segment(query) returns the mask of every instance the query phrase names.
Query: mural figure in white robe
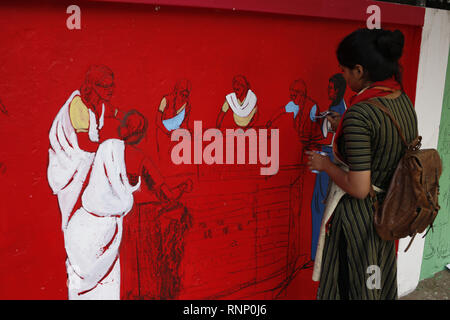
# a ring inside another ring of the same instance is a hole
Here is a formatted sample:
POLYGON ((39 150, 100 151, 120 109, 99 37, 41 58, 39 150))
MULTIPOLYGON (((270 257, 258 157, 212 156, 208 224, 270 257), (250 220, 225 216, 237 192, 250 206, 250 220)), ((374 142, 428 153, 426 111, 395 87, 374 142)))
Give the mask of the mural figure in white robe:
POLYGON ((95 157, 87 186, 81 196, 81 206, 76 210, 65 229, 64 236, 67 258, 66 264, 68 273, 69 299, 120 299, 120 272, 119 251, 122 235, 122 224, 124 216, 133 208, 133 192, 140 187, 140 179, 135 186, 130 185, 127 176, 124 157, 125 145, 122 140, 114 139, 109 139, 101 143, 95 157))
POLYGON ((47 175, 49 184, 53 192, 57 197, 61 215, 67 258, 66 263, 68 275, 69 299, 114 299, 119 297, 120 271, 116 262, 118 258, 117 251, 121 236, 121 217, 132 208, 132 193, 138 186, 130 187, 125 173, 124 154, 124 142, 117 139, 102 140, 100 130, 104 130, 105 120, 111 112, 104 108, 111 98, 114 85, 113 75, 110 69, 104 66, 94 66, 89 69, 84 83, 80 90, 75 90, 59 111, 51 127, 49 135, 50 145, 47 175))

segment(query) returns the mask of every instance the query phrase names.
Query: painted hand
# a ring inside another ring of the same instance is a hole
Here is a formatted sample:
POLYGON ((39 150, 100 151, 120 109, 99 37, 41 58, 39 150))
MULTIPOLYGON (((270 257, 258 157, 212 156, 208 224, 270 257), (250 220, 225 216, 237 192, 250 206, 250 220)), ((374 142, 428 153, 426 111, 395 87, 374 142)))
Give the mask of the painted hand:
POLYGON ((332 112, 332 114, 327 115, 326 119, 330 122, 333 132, 336 132, 341 119, 341 115, 337 112, 332 112))
POLYGON ((326 168, 330 166, 331 162, 328 156, 321 155, 313 151, 307 151, 305 152, 308 156, 308 162, 307 164, 309 169, 312 170, 324 171, 326 168))

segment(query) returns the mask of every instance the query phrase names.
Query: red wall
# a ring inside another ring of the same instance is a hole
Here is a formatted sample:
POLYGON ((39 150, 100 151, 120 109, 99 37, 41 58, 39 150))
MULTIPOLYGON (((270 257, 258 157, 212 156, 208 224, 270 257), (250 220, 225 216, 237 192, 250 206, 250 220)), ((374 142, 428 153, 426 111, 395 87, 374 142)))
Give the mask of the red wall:
MULTIPOLYGON (((66 29, 66 8, 70 3, 48 4, 17 3, 12 2, 0 4, 0 99, 9 112, 0 114, 0 160, 4 168, 0 176, 0 299, 67 299, 64 247, 57 201, 48 185, 46 174, 48 162, 48 133, 56 113, 74 90, 79 88, 90 65, 105 64, 114 71, 116 87, 112 103, 123 109, 137 108, 150 120, 149 132, 141 148, 154 160, 171 186, 187 178, 193 179, 194 189, 180 200, 193 217, 193 225, 184 236, 184 254, 180 269, 181 290, 177 298, 188 299, 217 298, 239 299, 243 298, 270 299, 275 298, 314 299, 316 286, 311 280, 312 268, 294 270, 289 264, 295 256, 305 263, 310 252, 311 238, 310 204, 315 175, 301 169, 300 154, 302 146, 295 139, 295 132, 286 124, 280 124, 280 173, 271 177, 259 176, 259 165, 252 166, 224 165, 176 166, 156 154, 154 118, 162 96, 170 92, 178 79, 185 78, 192 82, 190 121, 202 119, 204 128, 214 127, 217 115, 227 94, 231 92, 231 79, 238 73, 246 76, 258 98, 259 116, 257 125, 264 125, 278 108, 289 102, 289 86, 294 79, 305 79, 309 95, 326 109, 328 78, 339 71, 334 51, 340 39, 357 28, 366 27, 364 22, 256 13, 162 7, 158 10, 149 5, 81 3, 82 30, 66 29), (304 189, 300 190, 298 177, 304 178, 304 189)), ((404 86, 407 93, 414 99, 421 34, 421 28, 417 26, 382 24, 386 28, 398 28, 404 32, 406 39, 404 54, 404 86)), ((124 279, 133 279, 132 271, 124 266, 124 279)), ((152 212, 153 207, 140 212, 152 212)), ((163 138, 159 143, 168 144, 163 138)))

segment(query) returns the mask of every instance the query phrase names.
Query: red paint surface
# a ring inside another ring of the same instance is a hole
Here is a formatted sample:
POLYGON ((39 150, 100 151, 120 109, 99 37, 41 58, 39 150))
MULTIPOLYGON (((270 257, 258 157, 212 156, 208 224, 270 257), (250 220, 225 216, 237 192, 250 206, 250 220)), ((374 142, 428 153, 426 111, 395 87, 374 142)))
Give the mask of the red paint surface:
MULTIPOLYGON (((82 4, 82 31, 71 31, 66 28, 66 7, 71 3, 46 5, 9 3, 0 5, 0 74, 0 98, 8 113, 0 113, 0 126, 2 171, 0 189, 0 299, 67 299, 64 246, 57 200, 48 185, 46 174, 48 159, 48 133, 55 115, 71 93, 81 85, 88 67, 93 64, 105 64, 114 71, 116 86, 112 104, 124 109, 138 108, 149 120, 149 132, 141 147, 154 160, 171 187, 189 177, 193 178, 194 190, 179 200, 192 214, 193 224, 184 236, 184 256, 180 267, 181 283, 179 298, 257 298, 314 299, 316 286, 311 280, 312 269, 305 269, 293 275, 288 263, 294 256, 310 254, 311 232, 310 205, 315 175, 305 172, 305 189, 301 193, 296 180, 302 172, 298 165, 302 147, 288 121, 280 124, 280 173, 269 178, 259 176, 260 165, 244 166, 174 166, 163 154, 160 159, 156 153, 154 118, 162 96, 170 92, 178 79, 185 78, 192 82, 190 121, 202 120, 204 129, 215 126, 216 118, 227 94, 231 92, 231 78, 237 74, 245 74, 258 98, 259 114, 258 125, 264 125, 279 108, 289 102, 289 85, 294 79, 304 78, 310 95, 325 110, 328 105, 327 94, 328 78, 339 70, 333 53, 340 39, 366 23, 262 14, 218 12, 207 10, 164 8, 156 12, 151 5, 82 4)), ((420 27, 389 24, 382 27, 400 29, 405 33, 404 88, 414 100, 421 33, 420 27)), ((136 276, 131 266, 123 268, 124 287, 135 288, 136 276)), ((136 195, 136 201, 146 201, 145 195, 136 195)), ((135 208, 127 219, 137 219, 135 208)), ((150 259, 152 253, 141 252, 144 258, 150 259)), ((149 281, 146 290, 151 292, 153 284, 149 281)), ((148 207, 146 212, 150 214, 156 207, 148 207)))
POLYGON ((422 26, 424 21, 425 8, 421 7, 376 1, 366 0, 317 0, 313 1, 305 0, 279 0, 275 1, 269 0, 211 0, 207 1, 201 0, 93 0, 91 1, 114 2, 146 3, 147 4, 204 8, 208 8, 232 10, 282 14, 304 16, 341 19, 361 21, 365 21, 368 15, 366 12, 367 6, 376 5, 381 9, 381 16, 384 23, 396 23, 410 25, 422 26))

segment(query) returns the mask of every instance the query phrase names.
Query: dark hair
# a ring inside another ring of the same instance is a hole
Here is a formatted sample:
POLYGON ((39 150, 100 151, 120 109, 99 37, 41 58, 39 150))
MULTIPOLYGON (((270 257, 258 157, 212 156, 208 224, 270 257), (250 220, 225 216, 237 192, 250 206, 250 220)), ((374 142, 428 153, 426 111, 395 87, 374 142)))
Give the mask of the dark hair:
POLYGON ((297 79, 293 81, 290 86, 290 90, 292 90, 298 92, 302 92, 305 97, 307 94, 307 89, 305 81, 302 79, 297 79))
POLYGON ((123 140, 130 145, 135 145, 139 143, 144 137, 148 128, 148 124, 147 119, 138 111, 133 109, 127 112, 121 121, 118 130, 119 137, 123 140), (122 127, 126 127, 130 130, 127 135, 123 135, 120 129, 122 127))
POLYGON ((370 81, 381 81, 393 77, 401 84, 401 67, 398 62, 402 55, 404 43, 404 36, 402 32, 398 30, 392 31, 380 29, 359 29, 350 34, 343 39, 338 46, 336 53, 338 61, 341 65, 353 69, 356 64, 360 64, 364 69, 370 81))
POLYGON ((333 102, 332 100, 331 106, 333 106, 338 105, 341 100, 343 99, 346 89, 346 83, 345 79, 341 73, 337 73, 330 77, 329 82, 331 82, 334 84, 334 88, 337 89, 337 93, 336 98, 333 102))
POLYGON ((235 82, 237 82, 243 85, 247 88, 247 90, 251 89, 251 88, 250 84, 245 76, 241 75, 235 75, 232 80, 232 84, 233 86, 235 82))
POLYGON ((174 92, 185 91, 191 92, 191 84, 189 80, 185 79, 182 79, 177 81, 174 87, 174 92))

